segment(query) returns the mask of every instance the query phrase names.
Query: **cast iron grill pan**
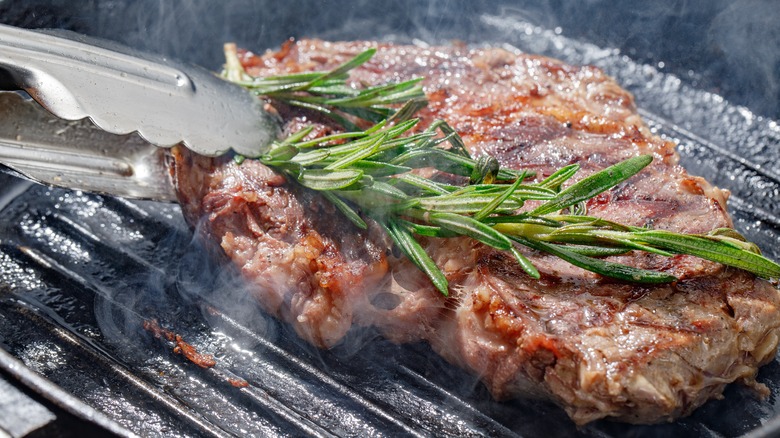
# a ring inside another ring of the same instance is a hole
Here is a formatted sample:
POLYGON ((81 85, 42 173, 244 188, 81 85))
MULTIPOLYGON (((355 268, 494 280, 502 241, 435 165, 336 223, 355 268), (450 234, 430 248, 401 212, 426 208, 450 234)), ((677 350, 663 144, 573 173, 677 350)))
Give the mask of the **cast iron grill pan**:
MULTIPOLYGON (((320 351, 301 342, 290 328, 265 315, 236 281, 238 274, 217 257, 210 257, 185 224, 177 205, 125 200, 39 186, 2 174, 0 182, 6 189, 0 201, 0 345, 8 354, 85 403, 72 409, 86 419, 98 411, 119 425, 113 432, 154 436, 443 436, 712 436, 761 435, 780 430, 776 402, 780 384, 780 364, 775 360, 760 371, 758 380, 768 385, 774 394, 766 400, 757 400, 748 389, 732 384, 726 391, 724 400, 709 402, 691 416, 667 425, 634 426, 602 421, 577 429, 561 409, 544 402, 524 400, 496 403, 476 378, 444 362, 424 344, 393 345, 371 330, 353 330, 344 344, 330 351, 320 351), (176 335, 200 354, 213 355, 216 365, 204 369, 176 352, 176 335), (171 335, 155 337, 154 321, 171 335)), ((729 205, 737 228, 775 260, 780 259, 778 240, 780 222, 778 152, 780 129, 775 121, 760 118, 713 95, 687 87, 676 78, 611 51, 566 38, 554 32, 502 17, 484 17, 480 23, 497 43, 579 64, 598 65, 635 95, 643 117, 658 134, 677 140, 684 167, 733 192, 729 205)), ((0 366, 8 370, 11 359, 2 356, 0 366)))

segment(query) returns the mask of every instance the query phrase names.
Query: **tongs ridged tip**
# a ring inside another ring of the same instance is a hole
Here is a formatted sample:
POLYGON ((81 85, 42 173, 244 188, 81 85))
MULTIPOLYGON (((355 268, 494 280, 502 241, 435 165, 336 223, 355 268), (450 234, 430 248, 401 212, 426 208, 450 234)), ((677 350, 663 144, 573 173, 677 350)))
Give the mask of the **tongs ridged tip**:
MULTIPOLYGON (((278 125, 263 109, 260 101, 238 86, 225 82, 210 72, 195 66, 187 66, 157 57, 125 53, 128 49, 102 47, 62 37, 0 25, 0 64, 20 86, 56 116, 69 120, 90 119, 100 128, 117 135, 137 132, 150 143, 163 147, 181 143, 196 153, 209 156, 221 155, 231 150, 246 156, 259 156, 277 136, 278 125)), ((103 47, 110 43, 100 42, 103 47)))

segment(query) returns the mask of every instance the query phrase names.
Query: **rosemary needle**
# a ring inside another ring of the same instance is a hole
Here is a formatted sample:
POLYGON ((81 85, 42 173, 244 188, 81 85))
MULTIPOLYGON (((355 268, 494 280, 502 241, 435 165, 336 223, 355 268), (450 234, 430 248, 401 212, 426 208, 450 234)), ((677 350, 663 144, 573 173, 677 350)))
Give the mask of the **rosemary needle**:
POLYGON ((562 188, 580 169, 574 164, 560 169, 538 184, 525 181, 534 174, 501 168, 493 157, 471 158, 458 134, 444 120, 436 120, 422 132, 412 133, 420 121, 410 117, 426 104, 420 78, 356 90, 346 83, 349 71, 367 62, 376 50, 370 49, 329 71, 260 78, 249 77, 241 66, 233 46, 226 46, 226 66, 222 76, 268 98, 322 113, 344 126, 346 132, 304 142, 311 129, 305 129, 275 143, 269 152, 257 159, 310 189, 319 191, 358 228, 366 229, 366 216, 380 224, 404 255, 424 273, 441 293, 448 296, 448 281, 415 236, 442 238, 463 236, 513 254, 524 271, 534 279, 540 275, 532 263, 516 249, 516 244, 557 256, 581 268, 624 281, 643 283, 663 283, 677 280, 667 273, 645 270, 608 261, 604 257, 639 250, 666 256, 685 253, 741 269, 766 278, 780 278, 780 265, 761 255, 757 248, 732 229, 719 229, 703 235, 691 235, 627 226, 583 214, 582 203, 628 180, 653 161, 651 155, 632 157, 562 188), (432 168, 468 179, 468 183, 459 186, 445 184, 408 172, 422 168, 432 168), (544 201, 532 211, 521 210, 527 200, 544 201), (358 118, 373 124, 368 130, 356 127, 358 118))

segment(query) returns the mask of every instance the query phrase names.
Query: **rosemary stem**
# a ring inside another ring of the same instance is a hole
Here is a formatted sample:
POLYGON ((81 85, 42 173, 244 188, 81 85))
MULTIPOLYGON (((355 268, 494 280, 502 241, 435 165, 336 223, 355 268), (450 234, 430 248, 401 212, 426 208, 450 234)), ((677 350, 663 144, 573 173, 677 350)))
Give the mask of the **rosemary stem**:
POLYGON ((500 223, 493 225, 494 229, 508 236, 521 237, 534 240, 547 240, 548 235, 559 228, 549 226, 531 223, 500 223))

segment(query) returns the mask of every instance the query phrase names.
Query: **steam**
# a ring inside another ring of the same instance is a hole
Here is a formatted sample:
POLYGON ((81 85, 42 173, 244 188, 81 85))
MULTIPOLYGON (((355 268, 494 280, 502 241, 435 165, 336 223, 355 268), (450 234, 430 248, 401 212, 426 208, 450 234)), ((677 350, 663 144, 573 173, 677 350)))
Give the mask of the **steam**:
POLYGON ((143 0, 128 2, 54 2, 41 0, 19 1, 0 1, 0 22, 27 27, 59 27, 117 41, 133 47, 195 63, 214 70, 222 64, 221 46, 224 41, 235 41, 239 46, 259 51, 276 47, 290 37, 317 37, 329 39, 377 39, 409 42, 416 39, 430 44, 458 40, 475 44, 488 43, 501 44, 480 22, 483 15, 508 17, 548 29, 560 28, 569 38, 591 42, 601 47, 612 47, 640 62, 659 65, 691 84, 722 95, 734 103, 746 106, 760 115, 780 118, 780 80, 778 76, 780 56, 780 9, 773 0, 704 0, 648 2, 613 2, 601 0, 559 2, 555 1, 508 0, 476 2, 441 0, 423 2, 354 0, 350 2, 303 0, 282 8, 277 1, 236 0, 228 2, 143 0))
MULTIPOLYGON (((733 3, 714 18, 708 33, 715 50, 722 54, 725 74, 731 75, 730 80, 723 83, 723 87, 741 87, 747 101, 755 102, 751 109, 755 112, 769 114, 780 112, 780 49, 777 44, 780 40, 780 9, 776 3, 753 0, 741 0, 733 3), (769 99, 762 99, 761 96, 769 96, 769 99)), ((733 91, 726 88, 727 93, 733 91)))
MULTIPOLYGON (((461 2, 446 0, 427 2, 378 2, 363 0, 350 3, 311 1, 298 3, 295 8, 281 8, 277 2, 236 1, 228 3, 201 1, 175 2, 152 0, 129 2, 88 2, 84 5, 52 6, 48 9, 35 11, 43 2, 30 0, 22 16, 19 3, 0 0, 0 21, 12 23, 16 16, 22 25, 33 27, 62 27, 120 41, 128 45, 190 61, 216 70, 222 62, 221 46, 224 41, 235 41, 241 46, 259 51, 276 46, 289 37, 315 36, 330 39, 383 39, 435 43, 458 39, 475 44, 508 42, 507 35, 482 18, 495 14, 530 25, 515 27, 513 32, 531 30, 528 40, 541 37, 534 29, 557 29, 553 33, 593 42, 592 48, 613 47, 630 57, 652 65, 653 78, 659 78, 658 71, 672 71, 685 81, 726 95, 760 113, 778 116, 778 79, 780 10, 771 2, 754 0, 676 3, 678 8, 666 4, 643 9, 603 1, 575 2, 461 2), (686 33, 682 32, 688 19, 694 19, 686 33)), ((182 244, 180 235, 156 241, 157 248, 174 247, 163 274, 149 266, 113 290, 106 300, 99 296, 96 307, 103 335, 120 342, 138 331, 140 315, 158 314, 162 322, 197 320, 183 313, 181 299, 199 309, 216 334, 234 322, 248 329, 247 345, 260 338, 271 343, 281 339, 341 377, 363 366, 373 366, 371 377, 413 368, 416 359, 432 362, 428 369, 444 371, 429 378, 461 393, 471 393, 478 380, 444 363, 425 346, 413 345, 402 351, 380 338, 374 329, 354 328, 334 350, 322 353, 301 341, 288 326, 281 325, 262 312, 239 273, 230 264, 214 260, 199 240, 182 244), (369 356, 404 365, 372 365, 369 356), (355 364, 338 363, 354 358, 355 364)), ((513 405, 494 405, 489 408, 514 410, 507 415, 534 421, 538 406, 524 415, 513 405)), ((393 295, 380 295, 374 305, 391 309, 398 305, 393 295)), ((590 55, 616 56, 612 49, 590 55)), ((478 395, 477 400, 487 400, 487 394, 478 395)))
MULTIPOLYGON (((624 14, 628 21, 612 39, 600 40, 609 48, 618 36, 639 48, 627 49, 630 55, 642 59, 656 59, 665 49, 663 39, 671 27, 665 23, 683 19, 691 13, 690 7, 669 8, 657 5, 635 11, 605 8, 604 3, 599 1, 573 6, 563 14, 560 6, 551 3, 496 5, 500 16, 508 20, 507 33, 497 28, 494 21, 483 19, 493 10, 482 5, 442 0, 420 5, 390 5, 362 0, 349 5, 334 4, 320 11, 313 2, 308 13, 255 2, 233 2, 217 7, 212 3, 194 1, 184 9, 166 2, 133 3, 104 10, 109 17, 120 13, 128 18, 123 42, 216 68, 223 61, 219 49, 222 41, 236 41, 239 45, 250 48, 274 47, 289 37, 315 36, 330 39, 387 39, 399 41, 418 40, 428 43, 438 43, 457 38, 475 44, 508 42, 516 39, 511 32, 525 31, 529 41, 535 38, 552 46, 529 46, 540 51, 560 50, 554 37, 540 36, 536 29, 554 29, 553 34, 592 37, 583 27, 612 25, 616 15, 624 14), (591 21, 581 19, 589 15, 595 18, 591 21), (602 14, 594 16, 594 10, 602 10, 602 14)), ((193 250, 186 253, 179 268, 178 286, 183 295, 194 302, 202 298, 234 317, 249 324, 259 320, 258 332, 276 337, 274 325, 257 316, 257 306, 251 303, 253 293, 244 285, 237 283, 238 273, 223 266, 214 266, 203 260, 203 249, 193 242, 193 250)), ((569 53, 571 60, 588 62, 615 55, 616 51, 599 49, 599 44, 585 46, 583 54, 569 53)), ((739 64, 746 56, 743 43, 726 41, 720 44, 730 63, 739 64)), ((354 331, 349 335, 343 351, 358 352, 374 335, 354 331)), ((751 36, 740 30, 760 16, 745 15, 726 27, 726 35, 739 34, 744 39, 751 36)), ((771 76, 774 69, 764 66, 755 68, 759 77, 771 84, 770 91, 777 93, 777 85, 771 76)), ((381 292, 376 303, 378 307, 394 308, 399 303, 382 301, 383 297, 393 301, 394 295, 381 292)), ((732 7, 723 10, 712 23, 712 27, 720 26, 719 20, 741 11, 732 7)), ((760 58, 771 64, 777 64, 778 55, 768 53, 760 58)), ((654 63, 659 69, 674 64, 670 61, 654 63)), ((761 30, 770 37, 774 30, 761 30)), ((100 33, 114 30, 99 28, 100 33)), ((717 42, 720 34, 712 36, 717 42)))
POLYGON ((202 233, 196 228, 192 242, 187 247, 179 262, 173 269, 176 273, 176 289, 184 299, 200 307, 203 317, 218 329, 224 322, 223 317, 228 317, 256 335, 262 337, 270 342, 276 341, 279 336, 277 323, 268 315, 260 309, 251 285, 245 281, 234 265, 218 254, 213 242, 204 242, 202 233))

